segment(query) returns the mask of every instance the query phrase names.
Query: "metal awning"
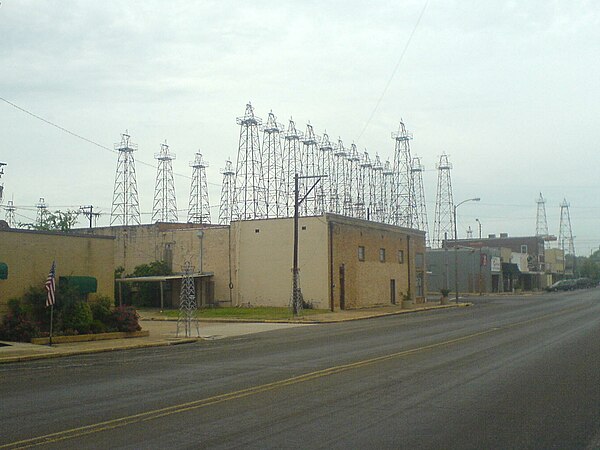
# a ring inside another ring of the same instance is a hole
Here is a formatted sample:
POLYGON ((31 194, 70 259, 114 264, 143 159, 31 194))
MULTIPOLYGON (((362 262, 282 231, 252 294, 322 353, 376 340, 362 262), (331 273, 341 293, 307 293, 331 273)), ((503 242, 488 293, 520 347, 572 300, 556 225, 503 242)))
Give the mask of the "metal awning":
POLYGON ((502 271, 505 274, 516 275, 520 275, 521 273, 517 264, 513 263, 501 263, 502 271))
POLYGON ((97 280, 95 277, 87 276, 60 276, 59 279, 59 284, 74 288, 78 290, 79 294, 84 294, 93 293, 97 292, 97 280))
MULTIPOLYGON (((139 277, 130 277, 115 279, 115 282, 120 283, 143 282, 165 282, 165 281, 182 279, 186 275, 180 274, 174 274, 172 275, 149 276, 139 277)), ((198 272, 190 274, 194 278, 204 278, 211 277, 215 274, 212 272, 198 272)))

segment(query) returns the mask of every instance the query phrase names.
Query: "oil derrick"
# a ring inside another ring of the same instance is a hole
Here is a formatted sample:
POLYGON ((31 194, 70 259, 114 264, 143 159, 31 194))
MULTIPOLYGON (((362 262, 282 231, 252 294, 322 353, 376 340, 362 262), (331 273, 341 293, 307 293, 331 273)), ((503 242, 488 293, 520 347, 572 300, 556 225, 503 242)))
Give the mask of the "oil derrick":
POLYGON ((327 175, 327 177, 322 178, 317 187, 318 191, 317 200, 317 207, 318 213, 324 213, 328 211, 332 211, 332 206, 331 197, 333 178, 333 169, 334 161, 333 148, 326 130, 321 139, 319 146, 319 153, 317 169, 317 173, 327 175))
POLYGON ((265 191, 263 182, 262 165, 259 141, 259 127, 261 123, 261 119, 255 116, 252 106, 249 102, 246 107, 244 116, 237 118, 237 123, 240 127, 239 143, 236 168, 234 195, 234 205, 233 218, 239 220, 249 220, 266 217, 266 204, 265 191))
MULTIPOLYGON (((559 248, 563 251, 563 255, 570 255, 575 256, 574 241, 572 233, 571 223, 569 209, 569 204, 564 198, 563 201, 560 205, 560 211, 559 242, 559 248)), ((566 265, 566 259, 565 261, 565 267, 566 265)))
POLYGON ((446 154, 441 154, 439 162, 437 166, 438 174, 434 229, 434 233, 432 243, 433 248, 441 248, 444 239, 453 239, 454 235, 453 206, 454 208, 451 178, 451 172, 452 167, 446 154))
POLYGON ((285 200, 282 196, 281 187, 281 179, 282 173, 281 158, 282 154, 281 145, 281 133, 283 129, 283 125, 277 123, 275 115, 270 111, 266 124, 261 127, 263 132, 262 151, 263 181, 265 193, 266 205, 266 218, 284 217, 285 200))
POLYGON ((186 261, 184 265, 183 270, 179 302, 179 311, 177 323, 177 329, 176 336, 179 337, 180 330, 185 337, 192 337, 194 330, 197 337, 200 337, 199 328, 199 324, 197 314, 198 305, 196 300, 194 279, 193 274, 193 268, 190 262, 186 261))
POLYGON ((36 205, 37 210, 36 223, 37 226, 42 226, 47 213, 48 206, 43 197, 40 197, 39 201, 36 205))
POLYGON ((175 159, 175 155, 170 153, 169 147, 166 142, 161 145, 160 152, 155 154, 155 157, 158 161, 157 174, 156 178, 153 208, 152 222, 178 222, 175 190, 172 166, 172 160, 175 159))
POLYGON ((545 206, 546 201, 543 197, 540 191, 540 196, 536 201, 537 205, 536 224, 536 236, 543 237, 546 242, 549 236, 547 221, 546 211, 545 206))
POLYGON ((14 206, 13 200, 9 200, 7 203, 7 207, 6 205, 5 207, 6 216, 5 214, 6 223, 7 221, 9 227, 13 228, 16 226, 15 213, 16 208, 14 206))
MULTIPOLYGON (((318 141, 315 135, 312 125, 310 123, 306 125, 306 130, 302 139, 302 148, 301 152, 302 168, 301 174, 305 176, 309 176, 320 175, 317 173, 318 159, 318 151, 317 147, 318 141)), ((318 214, 317 202, 318 190, 313 189, 301 205, 301 214, 307 216, 318 214)), ((311 187, 315 180, 307 179, 309 180, 300 180, 300 192, 304 195, 311 187)))
MULTIPOLYGON (((0 205, 2 204, 3 196, 3 191, 4 187, 2 182, 0 181, 0 205)), ((4 175, 4 170, 3 166, 6 166, 6 163, 4 163, 0 162, 0 180, 1 180, 3 173, 4 175)))
POLYGON ((383 181, 380 187, 380 192, 379 196, 382 207, 382 212, 381 221, 388 224, 392 224, 392 214, 393 210, 392 197, 391 195, 394 182, 394 172, 389 158, 384 164, 382 172, 382 179, 383 181))
POLYGON ((137 150, 137 145, 132 143, 127 132, 121 135, 121 142, 113 146, 118 152, 118 159, 115 179, 111 214, 110 225, 140 225, 140 216, 136 176, 135 163, 133 152, 137 150))
POLYGON ((292 217, 294 214, 294 204, 295 200, 294 187, 294 178, 295 174, 302 175, 302 169, 300 141, 302 135, 296 128, 295 123, 290 117, 287 130, 284 135, 284 144, 282 158, 282 178, 281 183, 282 187, 281 191, 285 199, 285 206, 284 213, 285 217, 292 217))
POLYGON ((370 214, 370 208, 372 180, 372 163, 368 152, 365 150, 362 158, 359 162, 358 184, 355 207, 355 217, 363 219, 368 219, 370 214))
POLYGON ((187 223, 211 224, 210 211, 209 196, 207 184, 206 169, 209 164, 205 162, 201 153, 197 152, 195 155, 195 160, 189 164, 193 168, 189 202, 188 216, 187 223))
POLYGON ((345 192, 343 210, 344 215, 350 217, 355 217, 355 201, 356 203, 359 184, 359 164, 360 158, 355 144, 353 143, 348 154, 346 167, 345 192))
POLYGON ((229 225, 233 217, 234 185, 235 175, 231 160, 227 160, 225 166, 226 167, 220 171, 223 175, 221 191, 221 199, 219 215, 219 225, 229 225))
POLYGON ((384 183, 383 178, 383 167, 379 155, 376 153, 372 168, 372 183, 370 189, 372 197, 370 201, 370 220, 377 222, 383 222, 383 206, 381 192, 384 183))
POLYGON ((392 137, 395 141, 395 147, 393 165, 395 179, 392 192, 393 212, 393 216, 392 220, 393 224, 410 228, 414 226, 415 203, 414 194, 414 187, 411 169, 411 158, 409 141, 412 139, 412 134, 408 133, 404 124, 401 119, 398 132, 392 133, 392 137))
POLYGON ((429 232, 428 223, 426 204, 423 176, 424 167, 421 163, 421 157, 413 157, 411 167, 412 176, 414 185, 416 210, 416 221, 415 226, 420 230, 426 232, 426 245, 431 246, 430 236, 429 232))
POLYGON ((331 211, 337 214, 343 214, 343 204, 346 193, 346 173, 347 157, 348 155, 341 139, 338 139, 337 145, 334 151, 334 162, 331 173, 332 176, 331 185, 331 211))

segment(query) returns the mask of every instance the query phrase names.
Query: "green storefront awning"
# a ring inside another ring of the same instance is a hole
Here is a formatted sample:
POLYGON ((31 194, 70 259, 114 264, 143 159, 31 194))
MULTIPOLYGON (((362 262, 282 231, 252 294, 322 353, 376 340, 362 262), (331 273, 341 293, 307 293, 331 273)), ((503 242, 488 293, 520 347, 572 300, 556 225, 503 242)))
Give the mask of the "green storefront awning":
POLYGON ((8 266, 6 263, 0 262, 0 279, 7 279, 8 277, 8 266))
POLYGON ((59 279, 59 284, 64 285, 78 289, 79 294, 84 294, 93 293, 97 292, 97 279, 93 277, 87 276, 61 276, 59 279))

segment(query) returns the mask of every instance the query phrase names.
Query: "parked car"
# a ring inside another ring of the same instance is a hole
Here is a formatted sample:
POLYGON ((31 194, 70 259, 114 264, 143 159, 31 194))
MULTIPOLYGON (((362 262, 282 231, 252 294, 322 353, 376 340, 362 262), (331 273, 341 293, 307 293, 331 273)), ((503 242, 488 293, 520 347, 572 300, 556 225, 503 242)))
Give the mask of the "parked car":
POLYGON ((595 282, 590 279, 586 277, 575 279, 577 288, 583 289, 584 288, 590 288, 595 286, 595 282))
POLYGON ((565 291, 573 290, 577 288, 577 284, 576 280, 572 279, 563 279, 565 280, 560 280, 550 286, 549 285, 546 289, 548 292, 565 291))

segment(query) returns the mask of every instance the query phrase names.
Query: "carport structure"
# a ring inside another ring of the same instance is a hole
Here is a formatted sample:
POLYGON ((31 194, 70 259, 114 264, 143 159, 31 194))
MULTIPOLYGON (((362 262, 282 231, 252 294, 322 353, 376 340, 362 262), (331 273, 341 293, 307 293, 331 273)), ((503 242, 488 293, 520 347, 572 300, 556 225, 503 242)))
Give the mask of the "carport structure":
MULTIPOLYGON (((171 293, 171 306, 174 307, 178 306, 183 274, 120 278, 114 280, 118 285, 118 295, 119 305, 122 306, 122 283, 159 283, 160 289, 160 309, 163 310, 165 305, 165 286, 168 286, 171 293)), ((214 290, 212 278, 214 274, 211 272, 197 272, 190 275, 194 278, 195 289, 198 306, 205 306, 214 305, 214 290)))

